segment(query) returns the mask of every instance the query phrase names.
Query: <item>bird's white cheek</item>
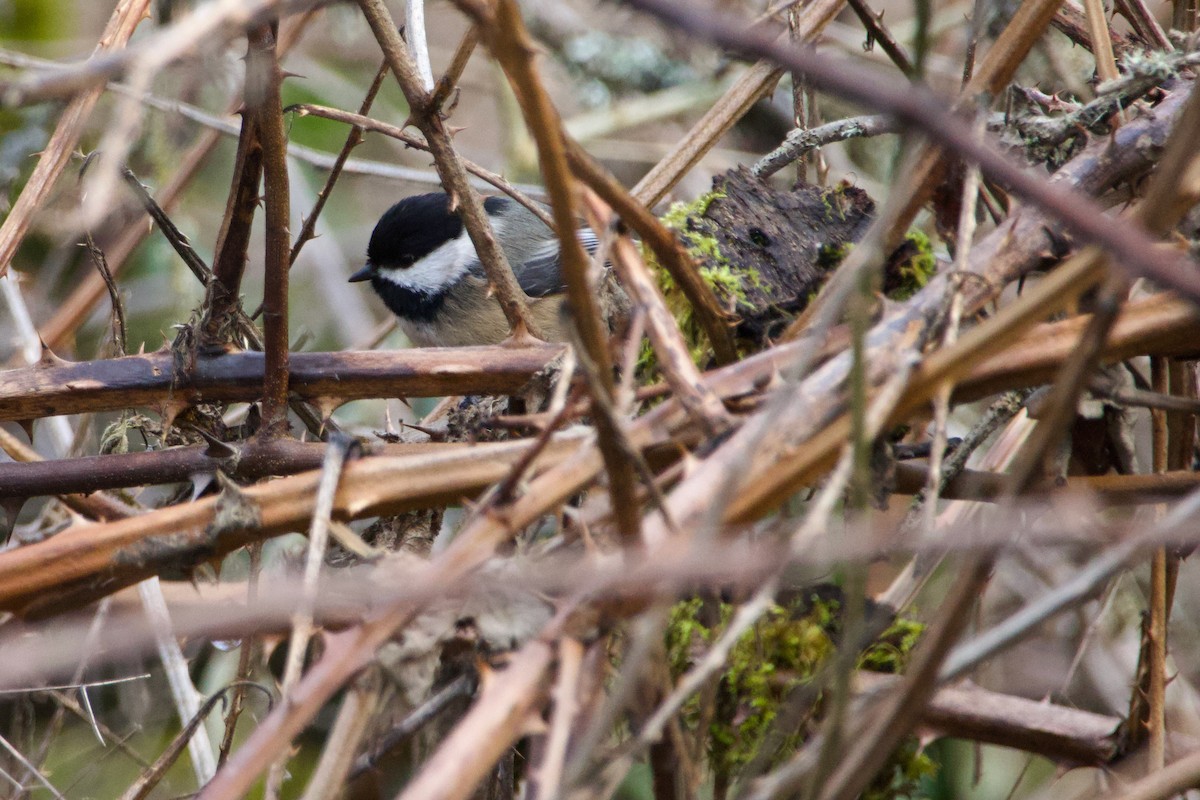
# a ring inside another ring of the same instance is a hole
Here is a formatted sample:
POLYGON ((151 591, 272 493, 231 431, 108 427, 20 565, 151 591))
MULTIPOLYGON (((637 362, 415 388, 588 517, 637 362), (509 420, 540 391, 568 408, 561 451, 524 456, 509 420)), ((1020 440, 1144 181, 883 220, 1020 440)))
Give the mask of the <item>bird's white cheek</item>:
POLYGON ((408 289, 435 294, 457 281, 467 272, 471 263, 474 259, 474 249, 469 239, 465 234, 442 245, 408 268, 380 269, 378 273, 382 278, 408 289))

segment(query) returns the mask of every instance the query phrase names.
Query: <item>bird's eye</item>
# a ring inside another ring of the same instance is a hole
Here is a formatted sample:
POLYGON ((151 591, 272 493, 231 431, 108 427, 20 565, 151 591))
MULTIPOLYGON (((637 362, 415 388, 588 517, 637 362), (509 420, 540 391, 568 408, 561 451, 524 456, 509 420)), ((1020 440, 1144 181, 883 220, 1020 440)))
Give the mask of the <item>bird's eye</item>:
POLYGON ((416 260, 414 256, 410 255, 402 255, 399 260, 399 265, 402 267, 408 267, 413 265, 416 260))

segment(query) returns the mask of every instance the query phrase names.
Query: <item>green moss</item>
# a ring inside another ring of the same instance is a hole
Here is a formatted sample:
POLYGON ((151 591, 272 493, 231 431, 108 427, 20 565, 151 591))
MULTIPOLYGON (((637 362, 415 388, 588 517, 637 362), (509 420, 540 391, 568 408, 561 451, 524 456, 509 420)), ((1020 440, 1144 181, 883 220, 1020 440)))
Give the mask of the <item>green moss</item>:
POLYGON ((830 271, 839 264, 847 257, 854 246, 854 242, 844 242, 840 244, 825 242, 820 245, 817 252, 816 265, 823 270, 830 271))
POLYGON ((915 621, 897 617, 881 636, 860 655, 858 662, 859 668, 870 671, 895 674, 902 672, 909 656, 924 630, 924 625, 915 621))
MULTIPOLYGON (((725 713, 717 715, 710 727, 710 758, 713 771, 730 775, 750 761, 757 752, 782 702, 794 688, 809 682, 822 662, 833 652, 833 644, 822 622, 822 608, 816 607, 806 616, 795 620, 787 609, 776 606, 739 640, 729 657, 728 669, 722 678, 721 695, 725 713)), ((783 744, 785 750, 794 750, 800 743, 800 731, 787 738, 783 744)))
MULTIPOLYGON (((699 270, 701 277, 714 289, 719 299, 737 301, 739 295, 744 300, 744 291, 723 254, 716 238, 702 230, 697 223, 713 202, 725 196, 723 192, 713 190, 688 203, 678 202, 673 204, 662 218, 663 223, 676 232, 691 256, 702 265, 699 270)), ((649 249, 643 246, 643 257, 654 272, 668 308, 683 334, 693 361, 701 365, 708 356, 709 348, 706 339, 690 304, 669 272, 662 267, 649 249)), ((637 365, 639 375, 648 380, 656 364, 655 354, 647 342, 643 342, 637 365)))
POLYGON ((703 216, 707 211, 711 203, 726 196, 724 192, 719 190, 715 190, 702 195, 690 203, 678 202, 672 204, 662 219, 664 224, 676 230, 683 230, 688 227, 688 218, 703 216))
MULTIPOLYGON (((782 704, 796 688, 806 685, 835 650, 835 640, 843 623, 839 601, 813 596, 790 607, 775 606, 736 642, 729 656, 707 732, 709 764, 715 774, 731 778, 758 754, 782 704)), ((709 611, 719 622, 711 628, 699 620, 705 601, 694 599, 678 604, 672 611, 665 638, 668 663, 673 676, 678 679, 705 652, 733 616, 734 608, 722 602, 709 611)), ((900 619, 859 656, 859 667, 886 672, 900 672, 924 628, 917 622, 900 619)), ((934 763, 911 744, 897 752, 867 796, 882 799, 906 796, 914 790, 917 780, 933 771, 934 763)), ((778 762, 802 745, 804 730, 788 733, 773 756, 778 762)), ((693 698, 683 709, 684 720, 694 728, 700 719, 699 699, 693 698)))
POLYGON ((927 284, 929 280, 937 272, 937 262, 933 252, 932 244, 926 234, 917 230, 911 230, 905 235, 906 242, 914 253, 897 265, 899 285, 887 294, 891 299, 899 301, 906 300, 927 284))
POLYGON ((936 776, 938 764, 921 748, 917 737, 908 737, 893 754, 872 783, 860 796, 865 800, 899 800, 909 798, 914 800, 927 796, 919 790, 923 780, 936 776))
MULTIPOLYGON (((731 775, 754 756, 777 712, 779 705, 791 689, 810 680, 818 667, 834 649, 818 608, 797 620, 786 608, 776 606, 738 640, 727 661, 728 670, 722 675, 717 710, 707 732, 710 766, 718 774, 731 775)), ((679 604, 673 609, 666 635, 667 656, 672 675, 677 678, 686 672, 728 623, 735 609, 729 604, 718 604, 719 623, 711 628, 697 620, 703 601, 690 600, 679 604)), ((698 701, 694 696, 683 711, 685 720, 693 726, 699 721, 698 701)), ((799 744, 798 737, 791 737, 786 744, 790 750, 799 744)))
MULTIPOLYGON (((746 286, 764 287, 761 277, 756 271, 736 269, 722 253, 718 240, 703 224, 703 217, 713 202, 726 196, 718 190, 704 194, 690 203, 679 202, 672 205, 662 218, 662 222, 677 233, 682 243, 699 266, 698 271, 705 283, 712 288, 719 303, 732 312, 747 303, 746 286)), ((692 307, 670 274, 662 267, 649 249, 643 246, 643 255, 648 265, 653 269, 667 305, 689 346, 690 355, 695 363, 703 365, 711 355, 709 343, 694 315, 692 307)), ((638 360, 639 375, 648 376, 656 363, 654 352, 644 344, 638 360)))

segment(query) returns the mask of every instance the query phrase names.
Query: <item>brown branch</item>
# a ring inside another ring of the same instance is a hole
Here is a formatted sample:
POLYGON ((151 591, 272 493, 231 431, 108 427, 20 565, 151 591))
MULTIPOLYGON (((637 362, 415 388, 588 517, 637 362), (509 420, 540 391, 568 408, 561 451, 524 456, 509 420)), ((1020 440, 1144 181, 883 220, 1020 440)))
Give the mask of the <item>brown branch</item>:
POLYGON ((1102 82, 1116 80, 1120 74, 1116 66, 1112 38, 1102 0, 1083 0, 1088 27, 1091 38, 1096 73, 1102 82))
MULTIPOLYGON (((64 344, 103 294, 105 290, 104 284, 97 276, 89 275, 58 307, 53 317, 40 328, 40 334, 49 347, 58 348, 64 344)), ((221 131, 205 130, 196 141, 178 160, 179 168, 157 195, 158 203, 163 209, 170 211, 221 139, 221 131)), ((127 224, 114 245, 105 247, 113 273, 118 276, 134 251, 152 233, 145 217, 140 217, 127 224)), ((290 42, 294 43, 313 16, 307 13, 296 25, 290 42)), ((241 105, 240 98, 232 110, 241 105)))
POLYGON ((537 638, 527 644, 513 656, 507 667, 483 684, 474 705, 399 795, 397 800, 467 800, 504 752, 527 732, 531 722, 548 699, 549 687, 548 674, 554 664, 554 649, 551 643, 537 638))
MULTIPOLYGON (((308 104, 296 104, 287 108, 288 112, 294 112, 301 116, 309 115, 355 126, 367 131, 376 132, 397 140, 412 148, 427 152, 431 151, 429 145, 423 140, 406 132, 402 128, 361 115, 323 106, 308 104)), ((553 228, 553 222, 550 216, 541 205, 530 198, 497 173, 493 172, 466 159, 462 159, 462 165, 466 171, 478 177, 514 199, 541 219, 549 227, 553 228)))
POLYGON ((187 748, 188 743, 208 715, 224 697, 224 692, 218 692, 207 699, 183 728, 171 741, 151 766, 140 774, 137 779, 121 796, 120 800, 142 800, 150 794, 187 748))
MULTIPOLYGON (((233 692, 224 719, 224 733, 220 744, 217 765, 218 772, 228 759, 233 746, 237 724, 243 711, 247 686, 252 676, 252 671, 261 658, 262 641, 259 636, 252 634, 243 638, 239 650, 238 662, 233 692)), ((262 566, 262 543, 254 543, 247 548, 249 563, 249 573, 244 596, 248 604, 254 605, 259 598, 258 592, 262 566)))
POLYGON ((452 57, 451 62, 444 73, 437 82, 431 95, 430 104, 435 109, 441 109, 457 86, 460 79, 479 41, 479 32, 473 25, 463 36, 452 57))
POLYGON ((642 240, 654 253, 662 267, 667 270, 690 304, 713 349, 717 365, 731 363, 738 358, 731 328, 733 316, 721 306, 711 286, 703 280, 695 263, 678 239, 667 227, 585 151, 578 143, 567 137, 567 154, 575 174, 621 217, 622 221, 635 231, 642 240))
POLYGON ((202 286, 208 287, 213 277, 212 271, 191 245, 187 238, 172 221, 165 210, 150 193, 148 188, 140 181, 132 170, 125 168, 122 172, 125 182, 138 198, 146 213, 160 229, 169 243, 202 286))
MULTIPOLYGON (((1085 12, 1072 0, 1064 0, 1052 19, 1050 24, 1074 43, 1091 52, 1093 45, 1085 12)), ((1122 57, 1135 45, 1126 35, 1111 31, 1111 41, 1115 56, 1122 57)), ((1116 0, 1117 8, 1121 6, 1123 0, 1116 0)))
MULTIPOLYGON (((196 475, 220 472, 239 482, 252 482, 263 477, 294 474, 320 468, 326 445, 314 442, 251 439, 241 443, 228 443, 222 447, 188 446, 127 453, 98 455, 20 463, 0 463, 0 498, 89 493, 101 490, 188 481, 196 475)), ((448 452, 470 446, 464 443, 423 443, 375 444, 368 449, 367 454, 393 457, 448 452)), ((100 519, 113 518, 113 514, 103 514, 100 519)), ((134 513, 130 508, 122 517, 134 513)))
POLYGON ((373 743, 369 751, 360 756, 353 765, 348 778, 353 781, 367 773, 375 770, 380 761, 395 748, 412 737, 415 733, 435 719, 455 701, 473 695, 476 689, 476 681, 472 675, 463 674, 439 690, 383 734, 378 740, 373 743))
MULTIPOLYGON (((975 686, 941 688, 920 713, 921 723, 941 735, 998 745, 1033 753, 1066 766, 1107 764, 1117 753, 1116 730, 1122 720, 1077 709, 994 692, 975 686)), ((901 679, 876 673, 860 672, 854 680, 858 688, 867 691, 891 690, 901 679)))
POLYGON ((263 314, 265 365, 261 432, 267 436, 283 433, 287 427, 289 369, 288 304, 290 237, 290 192, 286 160, 287 147, 280 94, 282 78, 276 47, 277 24, 264 24, 249 32, 250 49, 247 60, 247 105, 254 117, 262 143, 265 205, 265 264, 263 314))
POLYGON ((914 77, 914 68, 903 48, 895 39, 882 23, 883 13, 875 13, 864 0, 848 0, 850 6, 866 30, 869 38, 863 49, 867 49, 877 42, 899 70, 906 76, 914 77))
MULTIPOLYGON (((289 256, 289 266, 294 265, 304 245, 315 236, 316 223, 352 151, 363 139, 364 127, 352 126, 343 145, 336 158, 323 188, 318 194, 313 208, 304 220, 301 231, 297 236, 289 256)), ((383 82, 387 75, 388 66, 385 62, 380 66, 359 107, 359 114, 364 116, 368 113, 383 82)))
MULTIPOLYGON (((249 402, 261 396, 265 356, 256 352, 200 355, 192 365, 178 364, 170 351, 161 352, 90 362, 41 364, 0 373, 0 419, 18 420, 131 407, 209 402, 249 402)), ((558 345, 522 349, 491 347, 293 354, 289 365, 291 390, 299 397, 332 404, 371 397, 434 397, 480 393, 502 394, 516 392, 562 351, 558 345)))
MULTIPOLYGON (((305 526, 311 516, 320 475, 316 470, 239 490, 235 496, 223 495, 154 511, 120 521, 73 528, 44 541, 0 554, 0 607, 25 613, 46 613, 72 607, 136 582, 168 567, 174 571, 233 551, 243 545, 305 526)), ((484 445, 442 453, 393 458, 367 458, 348 464, 335 502, 334 515, 338 519, 394 513, 463 501, 503 477, 531 444, 523 442, 484 445)), ((550 443, 538 463, 553 463, 579 447, 574 441, 550 443)))
MULTIPOLYGON (((582 349, 580 357, 593 367, 597 383, 589 382, 595 405, 608 407, 612 403, 614 382, 603 313, 588 275, 589 260, 576 233, 578 226, 577 189, 568 167, 562 124, 532 60, 535 47, 515 4, 506 0, 491 5, 461 0, 458 4, 472 18, 510 82, 538 148, 541 170, 551 202, 555 230, 560 244, 560 257, 572 320, 582 349)), ((595 419, 599 444, 605 462, 619 531, 628 544, 636 540, 640 527, 640 513, 635 498, 633 469, 620 445, 623 434, 616 416, 601 412, 595 419)))
POLYGON ((540 332, 533 329, 526 296, 519 286, 505 255, 496 240, 479 196, 470 185, 466 172, 439 111, 430 105, 430 95, 424 90, 420 77, 383 0, 359 0, 359 4, 409 104, 411 122, 423 133, 444 188, 457 206, 470 239, 474 246, 516 340, 522 340, 528 332, 540 337, 540 332))
MULTIPOLYGON (((74 494, 59 494, 58 499, 69 508, 89 519, 105 521, 123 519, 135 513, 134 509, 104 494, 95 494, 87 496, 74 494)), ((36 465, 43 462, 41 455, 0 427, 0 449, 4 450, 16 463, 12 465, 5 464, 0 466, 11 473, 20 471, 27 466, 37 469, 36 465)))
MULTIPOLYGON (((731 427, 732 422, 719 398, 703 384, 699 370, 693 362, 686 343, 658 288, 632 242, 627 237, 619 236, 614 243, 611 262, 633 301, 645 310, 647 332, 656 355, 659 367, 681 404, 714 435, 731 427)), ((592 228, 598 232, 607 229, 612 210, 593 193, 588 192, 585 196, 592 228)))
MULTIPOLYGON (((78 142, 90 115, 103 91, 102 87, 95 87, 73 98, 64 110, 33 171, 0 228, 0 276, 6 274, 9 264, 29 229, 35 214, 48 196, 55 182, 65 168, 78 142)), ((94 57, 107 52, 123 50, 139 23, 147 16, 150 0, 122 0, 113 11, 97 46, 94 57)), ((0 87, 0 105, 7 104, 8 98, 3 97, 4 90, 0 87)), ((104 291, 102 281, 97 298, 104 291)))
POLYGON ((263 160, 261 137, 257 120, 257 103, 249 103, 254 84, 262 81, 261 70, 265 68, 261 56, 255 55, 256 45, 252 40, 247 45, 244 85, 247 100, 242 109, 238 144, 226 207, 216 241, 212 273, 209 280, 196 276, 206 286, 205 313, 198 332, 201 349, 217 349, 229 343, 228 331, 239 308, 241 283, 249 251, 252 225, 259 202, 263 160))
POLYGON ((1115 0, 1114 6, 1117 12, 1127 19, 1141 39, 1153 47, 1168 52, 1174 48, 1158 21, 1146 6, 1144 0, 1115 0))
MULTIPOLYGON (((1046 398, 1034 430, 1018 453, 1009 469, 1010 491, 1014 496, 1025 492, 1049 473, 1049 463, 1058 446, 1069 433, 1089 377, 1094 374, 1099 365, 1104 343, 1118 315, 1122 299, 1129 291, 1123 280, 1109 276, 1099 288, 1095 297, 1095 310, 1080 335, 1076 346, 1064 361, 1046 398)), ((1097 262, 1093 269, 1106 270, 1103 257, 1090 250, 1075 257, 1082 262, 1097 262)))
MULTIPOLYGON (((627 0, 632 5, 723 46, 768 57, 776 63, 805 74, 815 86, 879 110, 892 112, 945 147, 979 164, 981 171, 1019 196, 1046 209, 1080 237, 1105 248, 1131 277, 1147 277, 1190 298, 1200 300, 1200 272, 1189 258, 1181 254, 1171 257, 1155 253, 1153 240, 1140 227, 1107 216, 1095 202, 1025 171, 992 145, 978 140, 970 123, 949 112, 945 100, 920 87, 894 80, 871 69, 849 62, 837 61, 811 50, 785 47, 777 43, 772 35, 746 28, 744 21, 726 15, 706 12, 687 4, 662 0, 627 0)), ((988 87, 1001 74, 999 68, 981 69, 971 81, 988 87)), ((1023 4, 1012 24, 1026 10, 1023 4)))
MULTIPOLYGON (((1060 321, 1032 326, 1000 354, 986 358, 974 365, 970 373, 956 386, 955 401, 965 402, 986 397, 1010 387, 1033 386, 1049 383, 1056 367, 1063 362, 1086 323, 1089 315, 1080 315, 1060 321)), ((1105 363, 1115 363, 1140 355, 1193 355, 1200 351, 1200 315, 1191 304, 1166 294, 1159 294, 1124 305, 1106 343, 1104 354, 1105 363)))
MULTIPOLYGON (((1156 504, 1182 497, 1200 487, 1200 474, 1186 470, 1179 470, 1158 474, 1112 475, 1068 477, 1064 485, 1054 480, 1032 485, 1028 493, 1033 495, 1081 492, 1086 496, 1098 498, 1107 505, 1133 505, 1156 504)), ((963 470, 943 487, 942 495, 945 499, 993 502, 1003 499, 1005 474, 973 470, 963 470)), ((896 465, 895 492, 902 495, 915 494, 922 489, 928 479, 928 468, 921 463, 901 462, 896 465)))

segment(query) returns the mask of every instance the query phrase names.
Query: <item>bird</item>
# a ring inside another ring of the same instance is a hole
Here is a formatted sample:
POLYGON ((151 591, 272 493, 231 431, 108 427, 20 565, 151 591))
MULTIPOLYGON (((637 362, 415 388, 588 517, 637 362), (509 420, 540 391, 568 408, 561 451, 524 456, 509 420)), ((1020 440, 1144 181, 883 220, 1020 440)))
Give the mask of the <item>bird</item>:
MULTIPOLYGON (((503 343, 510 335, 510 327, 459 215, 453 210, 450 196, 443 191, 406 197, 389 208, 379 219, 370 237, 365 265, 348 278, 352 282, 369 281, 376 294, 394 314, 411 342, 417 347, 454 347, 503 343)), ((483 207, 518 283, 527 296, 532 325, 549 341, 562 342, 569 339, 570 319, 562 312, 566 291, 560 260, 559 243, 553 231, 533 212, 506 196, 485 197, 483 207)), ((628 311, 628 301, 607 270, 601 285, 601 304, 611 331, 616 330, 628 311)), ((589 254, 594 253, 599 243, 593 230, 581 225, 576 234, 589 254)))

